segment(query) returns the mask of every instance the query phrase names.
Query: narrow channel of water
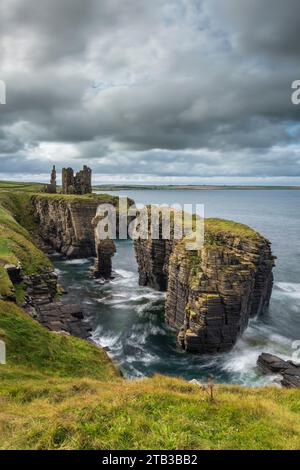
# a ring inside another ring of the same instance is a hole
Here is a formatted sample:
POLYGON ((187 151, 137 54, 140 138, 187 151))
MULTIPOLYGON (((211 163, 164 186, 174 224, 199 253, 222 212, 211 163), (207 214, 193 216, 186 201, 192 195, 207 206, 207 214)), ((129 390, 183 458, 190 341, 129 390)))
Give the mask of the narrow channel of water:
POLYGON ((256 368, 257 357, 263 351, 278 354, 287 359, 291 359, 293 354, 292 341, 300 338, 300 210, 300 191, 205 191, 195 193, 194 191, 161 191, 136 191, 129 194, 136 202, 153 202, 170 203, 179 201, 205 203, 206 215, 229 218, 249 224, 271 239, 274 253, 278 258, 275 273, 275 283, 269 313, 258 319, 252 320, 247 330, 231 352, 213 356, 202 356, 187 354, 177 346, 174 332, 164 324, 164 294, 139 286, 136 262, 131 241, 117 241, 117 253, 113 261, 115 276, 113 281, 103 284, 91 278, 89 270, 94 261, 88 259, 68 261, 55 259, 55 266, 60 276, 61 282, 69 292, 64 301, 81 303, 93 327, 93 340, 98 344, 108 349, 108 353, 120 366, 127 377, 137 378, 158 373, 204 380, 211 375, 219 382, 244 384, 253 386, 271 383, 275 378, 271 376, 262 376, 256 368))

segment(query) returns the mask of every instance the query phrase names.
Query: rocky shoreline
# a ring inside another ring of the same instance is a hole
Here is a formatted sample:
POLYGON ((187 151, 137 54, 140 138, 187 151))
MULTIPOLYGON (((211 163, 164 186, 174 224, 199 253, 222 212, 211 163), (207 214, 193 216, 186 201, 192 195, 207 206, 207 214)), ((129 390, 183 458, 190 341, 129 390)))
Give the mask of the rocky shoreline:
POLYGON ((58 300, 58 294, 59 288, 57 275, 52 268, 43 268, 39 274, 29 275, 24 275, 21 266, 17 266, 7 265, 6 269, 10 278, 16 287, 21 286, 23 291, 24 298, 21 307, 34 319, 51 331, 63 334, 70 334, 86 340, 90 335, 90 329, 87 323, 83 322, 84 314, 80 305, 76 304, 66 304, 58 300))
MULTIPOLYGON (((171 231, 171 237, 167 240, 161 239, 152 239, 150 233, 147 240, 137 239, 134 243, 140 283, 166 292, 165 321, 176 330, 178 342, 185 351, 200 353, 216 353, 230 350, 248 325, 249 318, 263 312, 268 306, 272 290, 274 258, 271 252, 270 242, 249 227, 237 223, 215 219, 206 219, 204 246, 199 250, 186 250, 185 245, 186 239, 177 240, 174 236, 175 226, 171 231)), ((115 245, 112 240, 98 240, 96 227, 97 217, 97 208, 100 202, 111 203, 118 207, 118 197, 47 195, 32 195, 31 202, 37 224, 36 242, 45 253, 55 250, 67 258, 76 258, 96 256, 95 275, 110 278, 115 245)), ((58 288, 56 276, 52 268, 45 268, 37 274, 25 277, 20 272, 18 281, 12 279, 17 273, 10 273, 13 284, 23 284, 25 291, 24 306, 31 315, 51 330, 64 332, 87 338, 89 330, 83 321, 83 313, 78 305, 67 305, 57 299, 58 288)))
POLYGON ((300 364, 297 364, 291 361, 286 361, 274 355, 266 353, 262 353, 258 359, 257 364, 260 370, 266 374, 278 374, 282 377, 281 381, 281 385, 288 388, 300 388, 300 364))

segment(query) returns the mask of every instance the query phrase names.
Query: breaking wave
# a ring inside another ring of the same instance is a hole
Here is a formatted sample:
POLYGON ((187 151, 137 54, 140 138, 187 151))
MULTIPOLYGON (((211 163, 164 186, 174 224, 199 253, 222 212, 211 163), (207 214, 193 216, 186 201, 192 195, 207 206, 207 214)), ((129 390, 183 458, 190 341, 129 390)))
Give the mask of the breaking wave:
POLYGON ((279 383, 279 377, 274 375, 263 375, 256 366, 258 356, 263 352, 279 355, 285 359, 292 359, 293 350, 291 346, 293 339, 297 339, 297 331, 300 331, 300 283, 277 282, 274 287, 270 308, 270 313, 262 317, 251 320, 247 330, 230 352, 211 356, 188 355, 177 346, 175 333, 164 321, 164 308, 165 294, 138 285, 138 274, 134 268, 134 261, 126 259, 131 249, 128 244, 124 249, 123 255, 125 259, 120 255, 116 258, 120 264, 116 266, 114 277, 110 282, 100 283, 90 278, 89 271, 92 261, 88 259, 65 261, 55 261, 56 271, 63 279, 67 291, 77 300, 79 295, 93 325, 92 340, 106 349, 110 357, 116 361, 127 378, 137 379, 157 373, 172 375, 203 381, 209 376, 213 376, 217 382, 243 384, 249 386, 255 386, 279 383), (123 267, 129 265, 129 270, 123 267))

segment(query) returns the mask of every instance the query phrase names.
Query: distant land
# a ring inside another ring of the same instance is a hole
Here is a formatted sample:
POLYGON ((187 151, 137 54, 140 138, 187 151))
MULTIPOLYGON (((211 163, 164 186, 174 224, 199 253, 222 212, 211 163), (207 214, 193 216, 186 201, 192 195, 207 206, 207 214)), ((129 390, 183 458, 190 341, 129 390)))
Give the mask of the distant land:
POLYGON ((134 190, 300 190, 300 186, 269 186, 249 185, 245 186, 217 185, 97 185, 93 186, 93 190, 100 191, 111 191, 134 190))
MULTIPOLYGON (((235 185, 237 186, 225 185, 118 185, 107 184, 103 185, 93 185, 93 191, 114 191, 137 190, 300 190, 300 186, 265 186, 253 185, 243 186, 235 185)), ((46 183, 27 182, 5 181, 0 181, 0 191, 5 191, 10 190, 32 192, 38 192, 43 191, 46 183)), ((60 191, 60 186, 58 186, 58 191, 60 191)))

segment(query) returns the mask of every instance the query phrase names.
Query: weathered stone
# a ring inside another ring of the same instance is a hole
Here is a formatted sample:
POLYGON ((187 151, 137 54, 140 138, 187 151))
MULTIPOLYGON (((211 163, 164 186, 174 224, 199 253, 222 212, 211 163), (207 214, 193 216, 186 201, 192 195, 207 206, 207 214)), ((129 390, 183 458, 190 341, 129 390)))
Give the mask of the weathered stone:
POLYGON ((96 250, 97 256, 95 265, 93 271, 94 276, 97 278, 102 277, 106 279, 110 278, 112 274, 112 258, 116 251, 116 249, 114 241, 110 239, 100 240, 96 238, 96 250))
POLYGON ((63 168, 62 173, 62 194, 71 194, 82 195, 92 193, 92 185, 91 181, 92 177, 92 170, 84 165, 83 170, 79 171, 74 177, 74 172, 72 168, 63 168))
POLYGON ((62 193, 65 194, 73 194, 75 193, 74 180, 74 172, 72 168, 63 168, 62 171, 62 193))
POLYGON ((169 240, 136 240, 135 245, 136 255, 139 267, 140 284, 167 291, 165 314, 166 322, 178 331, 178 342, 185 350, 201 353, 213 353, 229 350, 246 328, 250 317, 262 313, 268 306, 273 284, 272 270, 274 261, 268 240, 246 227, 245 236, 243 231, 217 230, 206 227, 205 236, 205 244, 200 251, 190 251, 185 249, 185 241, 169 240))
POLYGON ((15 265, 11 264, 8 264, 4 266, 4 267, 10 279, 13 284, 20 284, 22 281, 22 269, 20 264, 15 265))
POLYGON ((55 250, 70 258, 95 256, 95 249, 94 232, 91 222, 95 214, 98 205, 97 201, 88 201, 84 204, 77 204, 67 200, 58 198, 52 199, 36 196, 34 199, 34 207, 39 220, 39 233, 43 240, 50 244, 55 250))
POLYGON ((52 194, 55 194, 57 191, 56 174, 56 169, 54 165, 51 173, 50 184, 46 185, 45 190, 45 192, 52 194))
POLYGON ((286 361, 274 355, 266 353, 262 353, 257 360, 257 364, 262 371, 266 373, 280 374, 282 377, 281 384, 286 387, 293 388, 300 388, 300 364, 296 364, 291 361, 286 361))

